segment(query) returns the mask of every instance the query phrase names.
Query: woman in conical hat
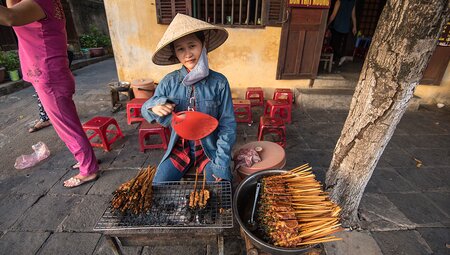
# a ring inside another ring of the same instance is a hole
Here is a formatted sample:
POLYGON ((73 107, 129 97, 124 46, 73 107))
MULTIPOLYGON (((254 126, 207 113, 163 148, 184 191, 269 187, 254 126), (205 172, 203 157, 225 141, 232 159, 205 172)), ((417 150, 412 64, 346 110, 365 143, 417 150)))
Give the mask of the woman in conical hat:
MULTIPOLYGON (((209 69, 207 53, 215 49, 225 42, 228 36, 227 30, 182 14, 177 14, 169 26, 158 44, 155 52, 152 57, 152 61, 158 65, 169 65, 181 63, 181 68, 166 75, 160 82, 156 89, 154 96, 144 103, 141 113, 147 121, 151 122, 155 121, 164 126, 169 126, 175 113, 191 110, 207 114, 219 121, 216 129, 204 137, 198 133, 198 140, 187 140, 177 134, 176 129, 172 128, 171 136, 168 148, 158 167, 154 182, 173 181, 180 180, 193 164, 198 171, 203 171, 208 181, 232 180, 232 176, 230 171, 231 151, 236 139, 236 123, 233 109, 231 93, 228 81, 224 75, 209 69)), ((191 130, 194 138, 197 130, 191 130)))

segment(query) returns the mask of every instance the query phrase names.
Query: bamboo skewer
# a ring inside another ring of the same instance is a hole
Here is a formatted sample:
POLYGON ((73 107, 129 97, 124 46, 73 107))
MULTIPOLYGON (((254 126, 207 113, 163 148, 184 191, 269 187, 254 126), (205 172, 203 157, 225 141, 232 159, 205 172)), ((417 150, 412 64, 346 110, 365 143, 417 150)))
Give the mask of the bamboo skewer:
POLYGON ((135 177, 124 183, 120 185, 118 189, 112 193, 115 195, 111 201, 112 210, 117 211, 124 213, 128 211, 134 214, 144 213, 150 209, 152 202, 152 183, 156 169, 156 168, 152 166, 147 166, 149 167, 141 169, 135 177))
POLYGON ((330 237, 327 238, 317 239, 313 241, 303 242, 302 242, 297 245, 308 245, 321 243, 335 241, 342 240, 342 238, 330 237))
POLYGON ((340 208, 329 199, 328 193, 323 191, 320 182, 316 181, 311 167, 306 164, 281 174, 264 177, 262 182, 263 186, 258 217, 265 227, 267 235, 271 239, 273 244, 284 247, 293 247, 310 244, 339 240, 341 239, 329 235, 342 230, 340 226, 339 219, 340 208))

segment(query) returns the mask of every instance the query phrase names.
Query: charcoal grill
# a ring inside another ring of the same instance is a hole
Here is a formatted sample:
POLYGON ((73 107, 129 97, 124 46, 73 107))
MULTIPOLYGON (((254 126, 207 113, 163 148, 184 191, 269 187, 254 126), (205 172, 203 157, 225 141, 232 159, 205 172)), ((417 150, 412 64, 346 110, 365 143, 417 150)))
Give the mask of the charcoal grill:
MULTIPOLYGON (((194 187, 194 181, 183 181, 181 182, 167 182, 153 185, 153 204, 148 213, 137 215, 112 211, 111 207, 107 208, 93 230, 103 232, 113 248, 115 254, 123 254, 120 246, 176 245, 176 242, 183 246, 187 243, 194 245, 207 244, 207 251, 209 246, 214 246, 219 254, 223 254, 223 238, 222 233, 224 229, 233 227, 232 192, 230 182, 207 182, 206 187, 210 192, 211 197, 205 209, 189 210, 189 196, 194 187)), ((197 190, 201 189, 201 182, 197 186, 197 190)))

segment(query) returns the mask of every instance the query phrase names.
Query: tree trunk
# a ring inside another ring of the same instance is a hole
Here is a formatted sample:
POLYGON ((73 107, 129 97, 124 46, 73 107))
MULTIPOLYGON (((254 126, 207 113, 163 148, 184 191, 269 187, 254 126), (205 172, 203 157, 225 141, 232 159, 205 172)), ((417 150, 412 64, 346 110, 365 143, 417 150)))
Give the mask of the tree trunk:
POLYGON ((379 21, 378 26, 361 73, 341 135, 335 148, 333 158, 326 176, 326 186, 330 193, 331 199, 342 207, 341 217, 344 226, 355 227, 359 222, 357 214, 357 210, 365 188, 382 153, 406 109, 431 54, 437 44, 437 39, 448 14, 448 0, 388 0, 379 21))

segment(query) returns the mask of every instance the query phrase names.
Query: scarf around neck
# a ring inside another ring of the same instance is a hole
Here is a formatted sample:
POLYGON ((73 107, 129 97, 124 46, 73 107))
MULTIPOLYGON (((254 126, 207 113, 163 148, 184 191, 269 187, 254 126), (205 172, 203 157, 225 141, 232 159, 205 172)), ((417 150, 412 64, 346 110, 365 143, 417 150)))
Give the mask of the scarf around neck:
POLYGON ((199 60, 195 67, 185 76, 182 82, 185 86, 190 86, 205 78, 209 75, 209 69, 207 56, 207 52, 205 47, 203 47, 199 60))

